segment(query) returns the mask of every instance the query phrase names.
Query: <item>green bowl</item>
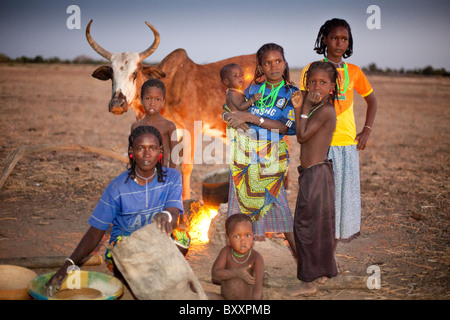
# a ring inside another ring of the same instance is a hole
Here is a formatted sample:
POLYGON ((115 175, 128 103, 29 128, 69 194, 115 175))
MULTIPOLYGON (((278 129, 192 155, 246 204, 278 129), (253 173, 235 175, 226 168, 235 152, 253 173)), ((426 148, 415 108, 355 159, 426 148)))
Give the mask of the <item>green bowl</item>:
MULTIPOLYGON (((118 279, 112 276, 103 273, 90 271, 78 271, 67 274, 68 275, 62 284, 60 290, 70 289, 72 287, 79 289, 88 288, 95 289, 101 292, 101 296, 91 300, 114 300, 120 297, 123 293, 123 283, 118 279), (66 282, 69 280, 71 281, 70 285, 66 282)), ((45 288, 45 285, 56 272, 51 272, 43 275, 39 275, 29 282, 27 289, 30 296, 37 300, 62 300, 56 298, 47 296, 45 288)))

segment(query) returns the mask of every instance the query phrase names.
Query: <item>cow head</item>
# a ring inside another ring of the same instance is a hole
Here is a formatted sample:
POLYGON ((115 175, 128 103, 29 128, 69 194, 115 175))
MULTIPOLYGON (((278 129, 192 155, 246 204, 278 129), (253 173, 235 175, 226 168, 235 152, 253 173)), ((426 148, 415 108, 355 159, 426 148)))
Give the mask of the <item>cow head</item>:
POLYGON ((86 37, 91 47, 99 54, 112 63, 108 66, 103 66, 98 68, 93 72, 92 76, 101 80, 112 79, 112 96, 109 102, 109 111, 118 115, 125 113, 130 106, 135 110, 137 119, 143 117, 144 113, 143 108, 140 102, 140 88, 144 81, 149 78, 161 78, 166 75, 156 66, 143 66, 142 61, 153 53, 158 47, 160 40, 159 32, 150 24, 146 22, 147 25, 153 32, 155 39, 151 46, 143 52, 139 53, 126 52, 120 53, 112 53, 104 49, 95 42, 90 34, 91 19, 86 29, 86 37))

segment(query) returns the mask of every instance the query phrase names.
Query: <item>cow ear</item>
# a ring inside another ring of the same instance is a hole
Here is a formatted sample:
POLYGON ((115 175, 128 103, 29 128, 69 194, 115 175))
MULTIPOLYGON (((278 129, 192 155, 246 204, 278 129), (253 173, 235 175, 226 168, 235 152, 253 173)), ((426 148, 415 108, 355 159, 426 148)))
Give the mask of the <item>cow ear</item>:
POLYGON ((112 78, 112 75, 113 71, 111 67, 107 66, 102 66, 98 68, 92 73, 92 77, 96 78, 100 80, 107 80, 112 78))
POLYGON ((143 73, 148 76, 152 78, 155 78, 160 79, 165 77, 167 75, 157 67, 151 66, 144 66, 143 69, 143 73))

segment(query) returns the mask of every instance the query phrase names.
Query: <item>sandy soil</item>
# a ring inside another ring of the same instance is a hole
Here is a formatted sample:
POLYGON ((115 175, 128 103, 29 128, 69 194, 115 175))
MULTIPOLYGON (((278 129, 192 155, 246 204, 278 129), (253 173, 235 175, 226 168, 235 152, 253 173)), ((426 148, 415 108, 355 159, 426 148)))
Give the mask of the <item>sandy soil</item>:
MULTIPOLYGON (((365 283, 336 287, 324 284, 315 295, 301 298, 311 300, 352 299, 390 299, 448 299, 450 254, 449 244, 449 164, 450 78, 436 78, 368 76, 376 92, 379 107, 374 129, 367 149, 360 153, 363 215, 361 235, 352 241, 338 244, 337 257, 341 278, 370 276, 367 272, 368 266, 377 265, 381 273, 381 289, 368 289, 365 283)), ((20 160, 0 191, 0 258, 39 256, 69 256, 88 227, 87 221, 105 187, 117 174, 125 170, 125 164, 109 157, 88 152, 66 151, 52 151, 35 154, 20 160)), ((7 158, 16 148, 65 143, 75 143, 112 150, 120 154, 125 154, 129 129, 136 116, 131 112, 119 117, 108 113, 107 108, 111 88, 109 82, 102 82, 91 77, 94 66, 56 65, 0 65, 0 167, 5 168, 7 158)), ((297 283, 295 262, 283 241, 276 238, 257 245, 264 257, 268 276, 264 290, 264 300, 292 299, 285 294, 287 287, 297 283)), ((218 292, 219 288, 210 283, 210 269, 220 247, 212 244, 193 246, 187 259, 206 290, 218 292)), ((291 143, 290 185, 288 197, 292 210, 295 205, 297 189, 296 184, 299 146, 293 137, 291 143)), ((226 165, 195 165, 192 178, 192 198, 201 200, 201 176, 226 165)), ((363 126, 365 107, 363 99, 358 97, 355 103, 358 128, 363 126)), ((107 235, 97 250, 101 255, 108 240, 107 235)), ((89 268, 97 271, 108 272, 103 265, 89 268)), ((298 79, 299 72, 293 72, 293 78, 298 79)), ((39 274, 50 270, 37 269, 39 274)))

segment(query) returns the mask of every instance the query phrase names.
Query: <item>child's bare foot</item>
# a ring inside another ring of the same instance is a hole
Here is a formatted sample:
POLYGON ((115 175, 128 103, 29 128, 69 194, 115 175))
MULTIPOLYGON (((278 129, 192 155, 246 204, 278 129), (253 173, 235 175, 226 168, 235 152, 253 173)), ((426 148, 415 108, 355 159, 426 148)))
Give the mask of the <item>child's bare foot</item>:
POLYGON ((299 284, 294 286, 287 290, 286 294, 292 297, 303 295, 311 295, 316 293, 317 289, 314 283, 312 282, 302 282, 299 284))
POLYGON ((316 282, 320 284, 324 284, 328 279, 325 275, 324 277, 321 277, 315 280, 316 282))

